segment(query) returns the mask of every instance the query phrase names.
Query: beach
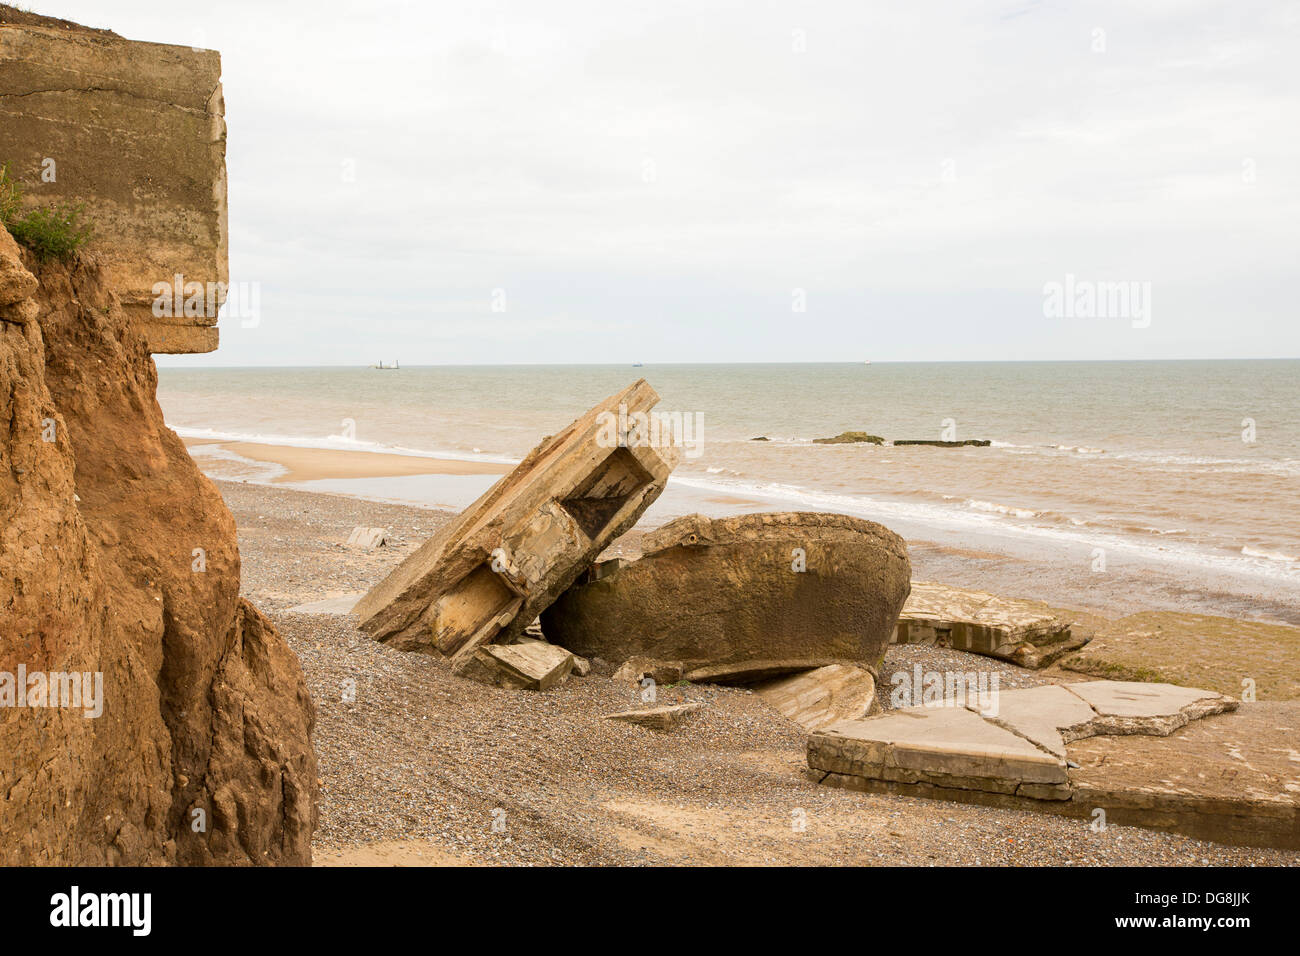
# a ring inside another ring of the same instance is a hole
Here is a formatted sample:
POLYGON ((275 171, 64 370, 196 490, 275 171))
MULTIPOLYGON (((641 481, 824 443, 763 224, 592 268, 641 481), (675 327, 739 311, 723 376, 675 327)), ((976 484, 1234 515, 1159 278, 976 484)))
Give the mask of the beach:
MULTIPOLYGON (((456 425, 460 439, 426 414, 431 448, 406 443, 414 434, 389 432, 388 441, 357 440, 350 417, 339 434, 311 435, 301 422, 278 433, 251 423, 178 425, 193 458, 216 483, 238 522, 243 594, 269 614, 301 662, 316 708, 321 820, 312 846, 320 865, 566 864, 1296 864, 1300 854, 1208 843, 1164 832, 1116 826, 1103 835, 1091 832, 1085 822, 1026 812, 816 786, 806 778, 806 732, 744 688, 682 683, 661 689, 660 704, 702 703, 697 717, 672 734, 648 738, 645 732, 601 720, 601 715, 637 706, 634 687, 610 680, 617 663, 595 660, 587 677, 574 677, 540 696, 490 688, 452 676, 447 661, 378 644, 355 627, 351 604, 495 482, 528 450, 517 440, 499 441, 501 423, 515 420, 464 411, 456 425), (372 552, 344 544, 354 527, 385 528, 386 545, 372 552), (805 829, 791 829, 792 814, 808 823, 805 829)), ((943 672, 997 672, 1003 689, 1100 679, 1163 681, 1239 696, 1251 686, 1261 701, 1300 701, 1300 607, 1291 593, 1286 561, 1238 560, 1224 551, 1151 547, 1146 531, 1095 539, 1046 527, 1038 513, 949 507, 919 511, 914 500, 811 491, 809 484, 723 481, 685 455, 662 495, 603 556, 637 557, 642 535, 670 520, 690 513, 724 516, 783 510, 842 511, 882 522, 906 540, 913 579, 1038 601, 1093 636, 1088 645, 1035 672, 947 648, 891 645, 882 666, 881 686, 918 665, 943 672)), ((745 468, 777 466, 797 473, 812 456, 832 475, 854 461, 866 474, 881 457, 906 458, 903 480, 989 482, 987 475, 1028 459, 1032 481, 1067 486, 1069 455, 1082 455, 1113 482, 1130 466, 1098 463, 1086 453, 721 441, 709 455, 745 454, 745 468)), ((1288 481, 1289 460, 1265 462, 1253 481, 1288 481)), ((400 403, 385 414, 400 422, 409 414, 400 403)), ((536 438, 566 423, 553 415, 536 438)), ((1127 515, 1123 521, 1145 528, 1153 519, 1127 515)))
MULTIPOLYGON (((803 777, 805 732, 742 688, 687 684, 661 690, 661 702, 695 701, 706 705, 698 718, 667 737, 604 721, 599 716, 636 705, 634 689, 610 680, 613 664, 594 660, 592 675, 572 678, 542 696, 504 691, 455 678, 444 660, 389 649, 364 635, 341 609, 375 583, 452 516, 450 512, 253 482, 220 480, 217 485, 238 523, 244 593, 270 616, 300 660, 317 711, 313 742, 319 761, 321 818, 312 849, 320 865, 589 864, 1115 865, 1295 865, 1300 853, 1219 845, 1140 828, 1114 827, 1099 835, 1080 820, 892 795, 869 795, 816 786, 803 777), (348 549, 344 541, 358 524, 389 529, 389 544, 370 553, 348 549), (333 602, 333 614, 294 610, 323 601, 333 602), (790 826, 796 810, 808 825, 802 830, 790 826), (355 699, 343 701, 348 681, 355 681, 355 699), (504 819, 505 832, 493 832, 493 819, 504 819)), ((1280 628, 1274 648, 1244 641, 1215 662, 1165 657, 1204 687, 1223 681, 1225 671, 1298 673, 1295 628, 1280 628)), ((1006 688, 1081 678, 1058 667, 1027 671, 947 649, 891 647, 881 677, 918 663, 943 669, 998 669, 1006 688)), ((1087 616, 1114 656, 1141 655, 1143 642, 1123 618, 1087 616)), ((913 547, 919 575, 935 576, 951 561, 981 558, 913 547)), ((1144 618, 1147 635, 1180 622, 1176 611, 1144 618)), ((636 553, 636 532, 622 539, 609 553, 636 553)), ((1298 696, 1280 678, 1269 699, 1298 696)), ((1225 634, 1240 626, 1229 618, 1213 620, 1225 634)))

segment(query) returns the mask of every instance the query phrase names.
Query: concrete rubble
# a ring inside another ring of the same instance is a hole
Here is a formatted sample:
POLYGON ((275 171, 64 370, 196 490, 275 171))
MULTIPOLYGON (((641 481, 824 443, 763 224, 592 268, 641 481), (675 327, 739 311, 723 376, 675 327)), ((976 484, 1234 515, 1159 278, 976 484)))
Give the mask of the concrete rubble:
POLYGON ((1065 744, 1097 734, 1144 734, 1165 735, 1195 719, 1237 708, 1237 701, 1214 692, 1165 684, 1100 681, 1055 685, 1001 692, 991 701, 970 701, 900 708, 878 717, 837 723, 809 736, 808 763, 813 770, 907 783, 923 783, 1013 794, 1030 785, 1033 797, 1069 798, 1065 744), (1040 788, 1044 783, 1063 787, 1054 793, 1040 788))
POLYGON ((353 529, 346 542, 347 547, 368 552, 385 545, 387 538, 387 531, 383 528, 370 528, 362 526, 358 526, 353 529))
POLYGON ((484 683, 509 689, 545 691, 568 678, 574 669, 575 657, 566 650, 542 641, 524 641, 513 645, 488 645, 478 648, 462 670, 462 676, 484 683))
POLYGON ((879 709, 876 697, 876 678, 868 668, 833 663, 824 667, 759 683, 753 686, 754 692, 784 716, 808 730, 814 730, 846 720, 864 718, 879 709))
POLYGON ((664 732, 672 730, 685 716, 700 709, 702 705, 698 703, 683 703, 685 704, 666 705, 605 715, 604 719, 633 724, 664 732))
POLYGON ((1040 602, 1003 598, 989 593, 928 582, 913 582, 911 592, 900 614, 891 643, 902 644, 932 644, 999 658, 1027 668, 1042 668, 1087 643, 1091 636, 1074 629, 1071 621, 1062 618, 1040 602))
MULTIPOLYGON (((621 430, 624 422, 646 420, 659 395, 642 379, 597 405, 558 434, 545 439, 515 468, 365 595, 354 609, 364 632, 394 647, 447 656, 458 674, 481 675, 491 666, 478 651, 488 645, 510 645, 577 578, 614 539, 633 524, 662 491, 679 455, 677 446, 656 447, 621 430)), ((486 654, 499 664, 499 654, 486 654)))
POLYGON ((910 568, 903 539, 878 524, 844 515, 817 513, 770 513, 711 519, 697 514, 682 517, 644 536, 642 557, 634 561, 615 560, 598 565, 542 614, 546 637, 578 653, 615 662, 644 657, 644 670, 680 671, 680 679, 697 682, 747 683, 834 664, 875 667, 881 659, 909 588, 910 568))

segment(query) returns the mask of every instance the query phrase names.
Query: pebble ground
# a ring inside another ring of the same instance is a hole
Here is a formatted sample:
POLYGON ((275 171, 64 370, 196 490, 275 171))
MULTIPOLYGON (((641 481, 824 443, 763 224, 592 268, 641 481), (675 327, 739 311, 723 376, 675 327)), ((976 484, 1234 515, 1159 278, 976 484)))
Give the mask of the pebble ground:
MULTIPOLYGON (((349 616, 293 613, 295 605, 368 589, 450 517, 447 513, 236 482, 218 483, 239 524, 245 594, 272 617, 300 660, 319 713, 313 741, 319 758, 321 816, 314 846, 317 861, 547 865, 783 864, 806 865, 1296 865, 1298 853, 1224 846, 1143 829, 1115 826, 1096 834, 1082 820, 907 797, 865 794, 816 785, 804 778, 803 732, 745 689, 700 685, 661 686, 657 703, 697 701, 705 705, 668 734, 601 719, 603 715, 639 705, 636 688, 612 681, 613 665, 595 660, 592 674, 540 694, 493 689, 454 677, 441 659, 394 651, 367 638, 349 616), (391 545, 366 555, 342 544, 355 525, 389 527, 391 545)), ((998 671, 1003 689, 1050 679, 949 649, 892 647, 881 670, 885 691, 897 669, 998 671)))

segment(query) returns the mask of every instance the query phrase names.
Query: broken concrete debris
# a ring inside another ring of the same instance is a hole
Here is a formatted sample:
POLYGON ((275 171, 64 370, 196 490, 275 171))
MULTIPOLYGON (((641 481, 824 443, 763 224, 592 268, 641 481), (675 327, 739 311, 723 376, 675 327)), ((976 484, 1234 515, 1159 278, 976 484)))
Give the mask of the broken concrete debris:
POLYGON ((754 692, 784 716, 808 730, 815 730, 844 720, 864 718, 879 709, 876 697, 876 679, 870 670, 859 666, 833 664, 824 667, 759 683, 753 686, 754 692))
POLYGON ((346 546, 352 548, 368 552, 385 545, 387 540, 387 530, 382 528, 370 528, 362 526, 358 526, 353 529, 346 542, 346 546))
POLYGON ((687 515, 645 535, 639 560, 603 562, 542 613, 543 629, 549 639, 578 653, 613 661, 643 660, 641 671, 697 682, 746 683, 837 663, 874 666, 879 663, 909 589, 910 568, 903 539, 878 524, 844 515, 817 513, 770 513, 721 518, 687 515))
POLYGON ((899 644, 931 644, 995 657, 1029 668, 1045 667, 1069 652, 1085 645, 1092 635, 1074 629, 1071 620, 1062 618, 1041 602, 1001 598, 990 593, 920 581, 912 582, 911 591, 902 609, 891 642, 899 644))
POLYGON ((489 685, 512 689, 545 691, 568 678, 574 667, 574 656, 565 649, 540 641, 525 641, 509 645, 488 645, 478 648, 462 669, 461 675, 489 685))
POLYGON ((642 379, 597 405, 558 434, 545 439, 513 470, 374 587, 353 609, 367 634, 396 648, 444 654, 458 673, 484 673, 485 662, 476 652, 487 645, 509 645, 585 570, 613 539, 631 526, 662 491, 678 457, 678 448, 613 438, 608 423, 648 416, 659 395, 642 379))
POLYGON ((696 711, 703 706, 699 703, 684 703, 673 705, 667 705, 606 715, 604 719, 634 724, 660 731, 670 731, 687 715, 696 711))

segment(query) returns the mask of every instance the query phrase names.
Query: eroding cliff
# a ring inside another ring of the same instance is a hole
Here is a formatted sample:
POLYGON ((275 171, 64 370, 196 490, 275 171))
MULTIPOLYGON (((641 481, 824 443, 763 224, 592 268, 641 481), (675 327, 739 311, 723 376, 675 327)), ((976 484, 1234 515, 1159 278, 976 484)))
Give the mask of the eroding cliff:
POLYGON ((213 485, 199 472, 178 437, 166 427, 155 397, 156 373, 144 339, 127 318, 94 256, 63 265, 36 265, 0 228, 0 859, 3 863, 307 864, 315 819, 316 767, 309 740, 314 714, 297 661, 271 624, 239 595, 239 559, 234 522, 213 485), (101 713, 29 699, 5 701, 5 674, 14 690, 20 675, 46 674, 52 689, 63 674, 102 675, 101 713))

